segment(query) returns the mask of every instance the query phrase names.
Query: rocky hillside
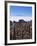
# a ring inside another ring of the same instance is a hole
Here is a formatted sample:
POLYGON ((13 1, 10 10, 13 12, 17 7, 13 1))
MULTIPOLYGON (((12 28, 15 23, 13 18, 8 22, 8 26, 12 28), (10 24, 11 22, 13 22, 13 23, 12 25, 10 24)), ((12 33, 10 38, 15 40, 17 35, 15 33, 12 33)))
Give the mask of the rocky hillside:
POLYGON ((32 37, 32 20, 27 22, 23 20, 19 20, 19 22, 13 21, 14 22, 10 21, 10 40, 14 40, 27 39, 31 39, 32 37))

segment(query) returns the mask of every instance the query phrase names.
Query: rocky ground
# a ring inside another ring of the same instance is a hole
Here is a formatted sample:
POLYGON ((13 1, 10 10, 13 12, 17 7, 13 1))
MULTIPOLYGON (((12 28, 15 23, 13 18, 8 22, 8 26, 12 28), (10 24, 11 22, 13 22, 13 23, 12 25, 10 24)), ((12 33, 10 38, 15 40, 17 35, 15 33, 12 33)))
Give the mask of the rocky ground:
POLYGON ((14 40, 27 39, 32 39, 32 21, 29 21, 27 22, 23 20, 19 20, 19 22, 15 22, 14 20, 14 22, 10 21, 10 40, 14 40))

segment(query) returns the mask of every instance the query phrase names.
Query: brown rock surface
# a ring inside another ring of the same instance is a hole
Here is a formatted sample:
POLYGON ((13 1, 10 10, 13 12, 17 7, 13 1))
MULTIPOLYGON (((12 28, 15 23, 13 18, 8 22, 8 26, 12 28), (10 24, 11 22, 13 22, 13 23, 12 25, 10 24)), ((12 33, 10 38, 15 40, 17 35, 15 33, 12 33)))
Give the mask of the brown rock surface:
POLYGON ((32 37, 32 21, 26 22, 23 21, 19 22, 14 22, 16 23, 10 22, 10 40, 16 40, 19 39, 17 40, 22 39, 31 39, 32 37))

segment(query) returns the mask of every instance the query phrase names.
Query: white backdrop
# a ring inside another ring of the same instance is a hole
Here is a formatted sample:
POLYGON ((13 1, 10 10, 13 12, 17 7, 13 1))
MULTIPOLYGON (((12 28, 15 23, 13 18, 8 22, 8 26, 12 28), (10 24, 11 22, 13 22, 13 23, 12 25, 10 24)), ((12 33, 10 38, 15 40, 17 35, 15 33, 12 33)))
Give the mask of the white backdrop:
MULTIPOLYGON (((4 24, 5 20, 4 22, 5 17, 4 19, 5 13, 4 9, 5 10, 4 6, 5 4, 4 5, 4 0, 0 0, 0 46, 4 46, 4 44, 5 38, 4 40, 5 36, 4 38, 5 34, 5 22, 4 24)), ((37 42, 36 44, 28 44, 16 45, 12 45, 15 46, 37 46, 37 42)), ((33 2, 31 1, 36 2, 37 4, 37 0, 30 0, 32 1, 29 0, 23 0, 24 1, 33 2)), ((37 29, 36 31, 36 43, 37 41, 37 29)), ((23 1, 21 0, 19 0, 19 1, 23 1)), ((13 0, 16 1, 17 1, 17 0, 13 0)), ((37 20, 37 15, 36 18, 37 20)), ((37 23, 37 21, 35 22, 37 23)), ((37 26, 37 24, 35 25, 37 26)), ((11 46, 10 44, 9 46, 11 46)), ((37 6, 36 7, 37 9, 37 6)))

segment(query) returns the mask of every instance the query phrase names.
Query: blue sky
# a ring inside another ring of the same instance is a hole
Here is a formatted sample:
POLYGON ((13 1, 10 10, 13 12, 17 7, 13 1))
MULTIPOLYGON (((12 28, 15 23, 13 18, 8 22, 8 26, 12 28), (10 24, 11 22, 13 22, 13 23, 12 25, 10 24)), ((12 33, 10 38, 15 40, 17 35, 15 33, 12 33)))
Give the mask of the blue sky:
POLYGON ((20 6, 10 6, 10 15, 13 16, 32 16, 32 7, 28 7, 20 6))
POLYGON ((17 21, 20 19, 23 19, 27 21, 31 20, 32 18, 32 7, 22 6, 10 6, 10 14, 11 18, 10 18, 13 22, 14 20, 17 21))

